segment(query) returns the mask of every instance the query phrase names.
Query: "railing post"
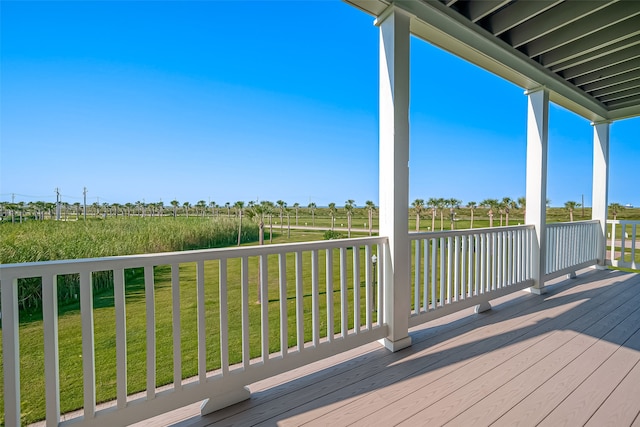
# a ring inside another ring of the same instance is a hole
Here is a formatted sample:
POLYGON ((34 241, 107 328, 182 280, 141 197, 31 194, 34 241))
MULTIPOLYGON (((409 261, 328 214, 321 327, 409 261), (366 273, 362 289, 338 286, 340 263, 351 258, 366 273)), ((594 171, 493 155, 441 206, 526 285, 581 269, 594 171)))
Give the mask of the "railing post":
POLYGON ((525 92, 528 98, 526 187, 526 214, 525 223, 534 225, 535 230, 532 248, 532 277, 534 281, 534 286, 530 288, 531 292, 538 294, 544 293, 544 284, 546 253, 546 197, 547 175, 548 137, 548 115, 549 93, 546 88, 543 87, 525 92))
MULTIPOLYGON (((602 269, 606 264, 606 245, 608 194, 609 166, 609 136, 610 122, 592 123, 594 130, 593 148, 594 146, 593 167, 592 206, 592 219, 600 221, 600 228, 598 236, 597 250, 598 266, 602 269)), ((615 234, 612 233, 612 241, 615 242, 615 234)))
POLYGON ((388 250, 384 254, 384 318, 388 325, 389 334, 382 343, 393 352, 411 345, 411 339, 408 335, 408 320, 410 309, 410 244, 408 232, 409 138, 409 98, 410 16, 401 10, 392 5, 383 12, 375 21, 380 33, 380 61, 379 65, 380 79, 379 93, 380 123, 380 169, 379 173, 380 185, 380 234, 389 238, 388 250))
POLYGON ((5 425, 10 426, 21 426, 20 391, 19 335, 19 318, 17 290, 18 282, 17 278, 0 275, 0 283, 2 292, 1 299, 2 327, 3 361, 4 387, 4 401, 5 425))
POLYGON ((46 420, 47 426, 58 426, 60 419, 60 402, 59 369, 58 332, 58 316, 57 275, 47 275, 42 277, 42 303, 44 334, 45 376, 46 410, 46 420))

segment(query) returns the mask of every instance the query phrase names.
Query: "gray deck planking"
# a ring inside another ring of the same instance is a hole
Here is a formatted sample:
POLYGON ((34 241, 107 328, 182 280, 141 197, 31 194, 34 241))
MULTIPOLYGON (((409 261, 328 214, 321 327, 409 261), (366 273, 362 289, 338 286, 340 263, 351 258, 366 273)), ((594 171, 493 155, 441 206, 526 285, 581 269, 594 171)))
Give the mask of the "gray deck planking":
POLYGON ((640 275, 610 271, 587 270, 576 279, 550 286, 548 295, 538 296, 521 292, 496 300, 491 313, 475 315, 469 309, 411 330, 413 346, 396 353, 390 353, 372 344, 252 385, 252 399, 203 417, 197 415, 198 406, 194 405, 140 424, 148 426, 169 425, 184 427, 226 425, 394 425, 398 424, 473 425, 585 425, 640 425, 640 309, 640 275))

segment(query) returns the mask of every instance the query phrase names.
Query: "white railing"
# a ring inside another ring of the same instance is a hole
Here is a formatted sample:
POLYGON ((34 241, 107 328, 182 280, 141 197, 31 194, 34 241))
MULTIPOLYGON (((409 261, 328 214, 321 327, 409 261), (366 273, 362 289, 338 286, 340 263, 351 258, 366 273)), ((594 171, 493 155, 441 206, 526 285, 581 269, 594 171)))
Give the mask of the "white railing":
POLYGON ((531 254, 534 226, 515 226, 509 227, 476 229, 420 233, 409 233, 413 252, 412 269, 413 276, 412 291, 413 297, 409 325, 415 326, 438 317, 446 315, 466 307, 486 304, 490 300, 511 292, 532 286, 531 254))
POLYGON ((546 225, 546 248, 545 271, 545 281, 564 274, 573 273, 579 269, 598 264, 598 252, 600 225, 598 220, 562 223, 551 223, 546 225))
POLYGON ((383 318, 383 272, 387 238, 375 237, 355 239, 93 259, 4 265, 0 266, 4 378, 4 405, 6 426, 21 424, 20 326, 18 320, 18 281, 27 278, 40 278, 42 282, 44 342, 32 344, 44 346, 44 366, 21 374, 26 382, 38 369, 45 375, 46 420, 47 426, 58 426, 61 418, 59 345, 57 284, 59 275, 79 275, 81 346, 74 355, 81 353, 81 372, 72 372, 75 378, 83 378, 83 412, 72 421, 79 425, 106 426, 130 424, 208 398, 203 410, 207 413, 248 397, 248 384, 384 337, 388 331, 383 318), (116 366, 115 403, 105 410, 96 405, 96 389, 101 387, 96 374, 96 356, 95 333, 101 320, 96 320, 92 280, 97 271, 112 275, 114 305, 111 314, 116 359, 108 362, 116 366), (127 311, 130 297, 144 299, 142 324, 147 326, 142 338, 146 343, 144 354, 128 354, 127 347, 133 338, 128 336, 127 320, 134 314, 127 311), (132 396, 127 384, 130 373, 127 366, 135 366, 146 372, 146 385, 141 396, 132 396), (156 333, 161 312, 170 313, 164 331, 170 330, 169 350, 162 348, 156 333), (137 280, 144 280, 143 290, 133 296, 128 292, 130 269, 141 269, 137 280), (186 348, 182 343, 182 333, 187 327, 197 330, 196 343, 186 348), (167 306, 157 307, 156 296, 162 279, 170 300, 167 306), (185 379, 183 364, 188 359, 197 360, 196 376, 185 379), (195 293, 197 303, 187 308, 179 301, 186 288, 195 293), (168 386, 158 389, 159 370, 173 372, 168 386), (168 366, 160 366, 159 351, 170 351, 168 366), (189 309, 195 324, 182 325, 182 317, 189 309), (210 366, 210 352, 217 353, 218 366, 210 366), (185 283, 184 269, 196 270, 185 283), (211 294, 219 301, 211 310, 211 294), (371 259, 377 253, 377 271, 371 259), (232 314, 239 324, 230 324, 232 314), (230 354, 240 354, 236 361, 230 354))
MULTIPOLYGON (((204 414, 249 397, 245 385, 387 336, 384 314, 384 257, 389 241, 383 237, 368 238, 80 260, 0 265, 3 350, 5 424, 20 425, 20 335, 23 330, 18 321, 18 282, 24 279, 41 280, 43 302, 42 342, 44 361, 38 370, 44 373, 47 425, 59 426, 61 417, 61 372, 58 321, 71 315, 58 313, 58 278, 74 275, 79 277, 79 314, 73 314, 81 336, 80 363, 72 375, 83 378, 81 412, 69 420, 80 425, 116 425, 133 423, 205 399, 204 414), (108 363, 114 364, 115 399, 106 409, 96 403, 103 379, 96 368, 96 359, 106 362, 96 343, 95 330, 104 329, 104 316, 95 317, 94 276, 106 272, 113 288, 111 314, 114 355, 108 363), (137 308, 143 336, 137 340, 140 353, 132 352, 131 311, 137 308), (132 368, 144 372, 143 386, 128 384, 132 368), (194 344, 184 344, 188 329, 195 330, 194 344), (137 294, 131 288, 132 280, 143 281, 137 294), (189 360, 197 361, 191 373, 185 366, 189 360), (192 292, 191 301, 181 297, 185 291, 192 292), (143 299, 135 306, 129 299, 143 299)), ((410 233, 412 278, 409 323, 411 327, 471 306, 488 309, 488 301, 533 285, 532 249, 535 242, 534 226, 520 226, 422 233, 410 233)), ((547 224, 545 267, 545 280, 597 262, 599 221, 547 224)), ((617 247, 627 247, 627 258, 619 258, 611 248, 611 264, 636 268, 637 221, 610 221, 617 247)), ((31 381, 32 372, 22 372, 23 381, 31 381)))
POLYGON ((636 270, 640 269, 640 245, 639 238, 640 233, 638 232, 640 221, 620 220, 607 220, 607 241, 606 245, 607 257, 607 263, 615 267, 627 268, 636 270))

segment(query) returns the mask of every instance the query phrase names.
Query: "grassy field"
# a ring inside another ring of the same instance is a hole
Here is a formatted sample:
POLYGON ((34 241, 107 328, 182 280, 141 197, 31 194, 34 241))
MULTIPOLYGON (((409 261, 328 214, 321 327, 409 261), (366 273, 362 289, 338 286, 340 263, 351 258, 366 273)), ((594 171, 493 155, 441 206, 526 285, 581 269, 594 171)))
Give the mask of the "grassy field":
MULTIPOLYGON (((120 253, 152 252, 213 246, 225 246, 224 242, 214 239, 199 241, 194 232, 189 239, 171 236, 174 231, 164 227, 164 223, 173 223, 173 228, 183 221, 170 218, 140 220, 134 218, 129 220, 115 219, 73 223, 50 222, 15 224, 16 232, 8 233, 6 225, 0 227, 1 237, 12 244, 2 244, 2 259, 21 242, 40 259, 53 259, 63 253, 62 245, 73 254, 78 254, 81 247, 90 248, 93 252, 81 256, 105 256, 120 253), (126 223, 136 223, 149 235, 138 240, 148 245, 146 250, 133 249, 126 240, 134 233, 126 223), (92 240, 88 243, 81 242, 79 237, 69 238, 71 227, 78 228, 92 240), (107 230, 105 223, 118 220, 122 234, 107 230), (118 245, 117 249, 109 248, 105 242, 110 240, 118 245), (55 247, 49 253, 43 248, 47 246, 55 247), (33 240, 26 244, 29 233, 33 240), (159 246, 173 241, 172 246, 159 246), (27 232, 25 226, 35 227, 27 232), (153 235, 161 237, 154 242, 153 235)), ((20 312, 21 394, 24 423, 32 422, 44 418, 44 359, 42 315, 40 307, 20 312)), ((60 301, 59 320, 61 409, 65 412, 82 407, 82 368, 80 319, 78 301, 60 301)), ((140 271, 129 271, 126 282, 128 377, 128 392, 133 393, 146 388, 146 323, 144 287, 140 271)), ((115 320, 112 289, 107 287, 95 293, 94 305, 97 393, 98 402, 114 399, 116 390, 115 343, 115 320)), ((170 267, 158 266, 154 270, 157 355, 157 386, 173 381, 173 357, 170 267)), ((180 266, 181 346, 184 378, 197 374, 197 348, 195 263, 180 266)), ((207 370, 220 367, 219 337, 218 262, 207 262, 205 266, 206 286, 207 370)), ((232 260, 228 264, 230 345, 232 363, 241 361, 240 261, 232 260)), ((279 313, 280 302, 277 285, 277 257, 269 257, 269 293, 270 351, 279 351, 280 336, 279 313)), ((260 306, 257 302, 258 259, 250 259, 250 345, 252 358, 260 355, 260 306)), ((286 225, 273 224, 273 243, 323 240, 323 231, 292 230, 289 238, 286 225)), ((306 253, 303 260, 305 340, 311 339, 311 260, 306 253)), ((295 346, 295 279, 291 268, 288 274, 288 343, 295 346)), ((334 255, 334 332, 338 332, 340 325, 338 263, 339 259, 337 251, 334 255)), ((325 287, 321 280, 320 314, 322 335, 327 335, 325 287)), ((470 211, 459 208, 455 229, 469 228, 470 211)), ((549 222, 568 221, 568 212, 563 209, 550 209, 548 215, 549 222)), ((349 327, 353 327, 353 276, 349 269, 349 327)), ((475 211, 474 228, 487 227, 489 223, 485 210, 475 211)), ((640 208, 622 213, 619 218, 640 219, 640 208)), ((522 213, 515 212, 510 217, 510 225, 524 223, 522 213)), ((422 218, 420 231, 428 231, 432 225, 431 218, 422 218)), ((316 226, 330 226, 330 218, 315 217, 316 226)), ((353 218, 353 228, 365 228, 362 218, 353 218)), ((319 276, 324 277, 324 254, 320 253, 319 276)), ((299 225, 311 225, 311 217, 299 216, 299 225)), ((179 226, 207 222, 199 218, 192 218, 179 226)), ((587 209, 583 219, 577 210, 574 220, 589 219, 591 212, 587 209)), ((225 245, 235 242, 235 224, 225 245)), ((445 216, 442 227, 450 230, 450 220, 445 216)), ((415 230, 415 215, 409 224, 409 230, 415 230)), ((500 217, 496 215, 493 226, 500 226, 500 217)), ((267 222, 265 240, 269 243, 269 226, 267 222)), ((287 265, 295 265, 291 254, 287 259, 287 265)), ((0 402, 4 402, 4 390, 0 389, 0 402)), ((336 219, 336 227, 347 223, 336 219)), ((440 217, 436 221, 436 230, 440 229, 440 217)), ((361 316, 364 320, 364 307, 360 305, 361 316)), ((353 232, 354 237, 369 235, 353 232)), ((361 250, 361 264, 365 261, 361 250)), ((32 259, 19 258, 22 262, 32 259)))

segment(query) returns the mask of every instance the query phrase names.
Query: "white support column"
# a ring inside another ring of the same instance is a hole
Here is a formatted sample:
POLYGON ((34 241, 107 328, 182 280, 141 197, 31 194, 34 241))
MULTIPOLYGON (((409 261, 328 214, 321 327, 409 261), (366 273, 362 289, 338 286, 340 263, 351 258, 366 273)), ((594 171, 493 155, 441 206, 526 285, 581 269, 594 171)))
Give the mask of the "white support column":
POLYGON ((391 5, 374 23, 380 28, 380 85, 379 89, 380 127, 379 191, 380 201, 380 235, 389 237, 389 250, 385 253, 384 286, 384 317, 389 327, 389 334, 382 343, 393 352, 411 345, 411 339, 408 335, 408 320, 410 309, 410 252, 408 231, 409 141, 409 110, 410 16, 391 5))
POLYGON ((546 249, 546 202, 547 172, 548 142, 548 115, 549 93, 544 87, 525 92, 528 97, 527 140, 526 187, 526 214, 525 223, 535 225, 535 237, 532 250, 532 274, 535 285, 529 290, 533 293, 540 294, 544 293, 544 284, 546 249))
POLYGON ((609 144, 610 122, 600 122, 598 123, 592 123, 594 130, 594 137, 593 144, 594 148, 593 165, 592 207, 592 219, 596 219, 600 221, 600 232, 598 240, 598 266, 606 266, 606 234, 607 230, 606 226, 608 201, 609 161, 609 144))

